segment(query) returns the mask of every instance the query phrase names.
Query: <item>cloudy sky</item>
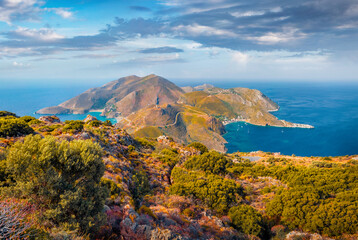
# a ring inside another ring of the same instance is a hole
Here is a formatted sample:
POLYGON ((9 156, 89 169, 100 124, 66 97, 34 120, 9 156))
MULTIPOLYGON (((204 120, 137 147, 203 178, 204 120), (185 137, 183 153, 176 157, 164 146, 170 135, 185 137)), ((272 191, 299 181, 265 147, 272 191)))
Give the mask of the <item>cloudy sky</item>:
POLYGON ((100 0, 0 0, 0 81, 44 81, 57 80, 73 82, 100 79, 112 80, 123 76, 135 74, 141 76, 153 73, 169 78, 182 79, 252 80, 313 81, 358 81, 358 0, 100 0))

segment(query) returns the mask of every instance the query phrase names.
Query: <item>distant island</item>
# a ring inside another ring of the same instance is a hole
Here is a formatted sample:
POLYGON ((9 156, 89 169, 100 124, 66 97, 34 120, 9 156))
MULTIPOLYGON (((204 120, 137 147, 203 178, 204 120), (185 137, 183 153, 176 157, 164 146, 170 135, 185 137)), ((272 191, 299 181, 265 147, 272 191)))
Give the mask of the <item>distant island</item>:
POLYGON ((101 87, 90 89, 79 95, 57 106, 48 107, 37 111, 38 114, 81 114, 96 111, 109 118, 117 118, 117 125, 137 137, 145 137, 156 138, 162 135, 167 135, 172 137, 177 141, 185 144, 198 141, 217 151, 226 152, 225 140, 222 136, 225 132, 225 125, 234 122, 243 121, 254 125, 299 128, 313 128, 313 126, 289 122, 279 119, 270 113, 279 109, 278 105, 258 90, 243 88, 237 88, 223 89, 207 84, 195 87, 179 87, 165 78, 153 74, 145 77, 129 76, 108 83, 101 87))

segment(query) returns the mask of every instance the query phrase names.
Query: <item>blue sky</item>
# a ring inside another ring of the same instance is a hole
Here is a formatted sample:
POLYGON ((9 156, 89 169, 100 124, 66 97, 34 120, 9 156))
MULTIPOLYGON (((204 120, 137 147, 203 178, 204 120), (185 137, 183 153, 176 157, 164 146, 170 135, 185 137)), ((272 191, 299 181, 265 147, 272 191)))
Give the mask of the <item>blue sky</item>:
POLYGON ((260 80, 269 81, 357 81, 358 72, 358 0, 352 0, 209 0, 101 0, 0 0, 0 81, 38 81, 47 82, 52 81, 77 82, 115 79, 123 76, 135 74, 141 76, 153 73, 172 79, 260 80))

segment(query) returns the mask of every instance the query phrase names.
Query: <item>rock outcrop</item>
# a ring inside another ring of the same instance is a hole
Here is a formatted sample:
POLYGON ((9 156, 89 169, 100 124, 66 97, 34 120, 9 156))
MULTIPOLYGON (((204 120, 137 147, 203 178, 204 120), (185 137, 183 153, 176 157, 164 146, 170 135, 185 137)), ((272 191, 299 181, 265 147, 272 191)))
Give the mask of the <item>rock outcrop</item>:
POLYGON ((47 123, 61 123, 60 119, 56 116, 55 115, 51 116, 43 116, 38 119, 41 121, 47 123))

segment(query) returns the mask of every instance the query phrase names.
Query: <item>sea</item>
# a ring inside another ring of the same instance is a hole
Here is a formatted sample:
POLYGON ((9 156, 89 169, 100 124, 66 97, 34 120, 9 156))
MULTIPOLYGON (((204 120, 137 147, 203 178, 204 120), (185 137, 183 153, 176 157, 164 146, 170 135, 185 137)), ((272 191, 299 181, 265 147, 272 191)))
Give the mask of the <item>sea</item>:
MULTIPOLYGON (((245 87, 257 89, 277 103, 280 107, 279 111, 273 113, 277 118, 292 122, 313 125, 315 129, 285 128, 253 125, 242 122, 232 123, 226 126, 227 133, 223 136, 228 142, 226 146, 229 153, 238 151, 243 152, 261 151, 270 152, 278 152, 285 155, 308 156, 335 156, 354 155, 358 154, 358 83, 322 82, 273 82, 251 81, 212 81, 208 82, 220 87, 226 88, 235 87, 245 87)), ((39 117, 35 112, 44 107, 56 105, 77 95, 90 88, 102 85, 92 83, 91 85, 61 86, 39 86, 23 87, 19 86, 13 87, 0 85, 0 110, 5 110, 13 112, 20 116, 29 115, 39 117)), ((60 115, 60 120, 83 120, 88 114, 82 115, 60 115)), ((100 120, 107 120, 98 113, 94 112, 89 114, 96 116, 100 120)), ((190 81, 191 86, 209 81, 190 81)), ((180 86, 189 85, 181 81, 172 81, 180 86)), ((114 122, 114 119, 109 119, 114 122)))

